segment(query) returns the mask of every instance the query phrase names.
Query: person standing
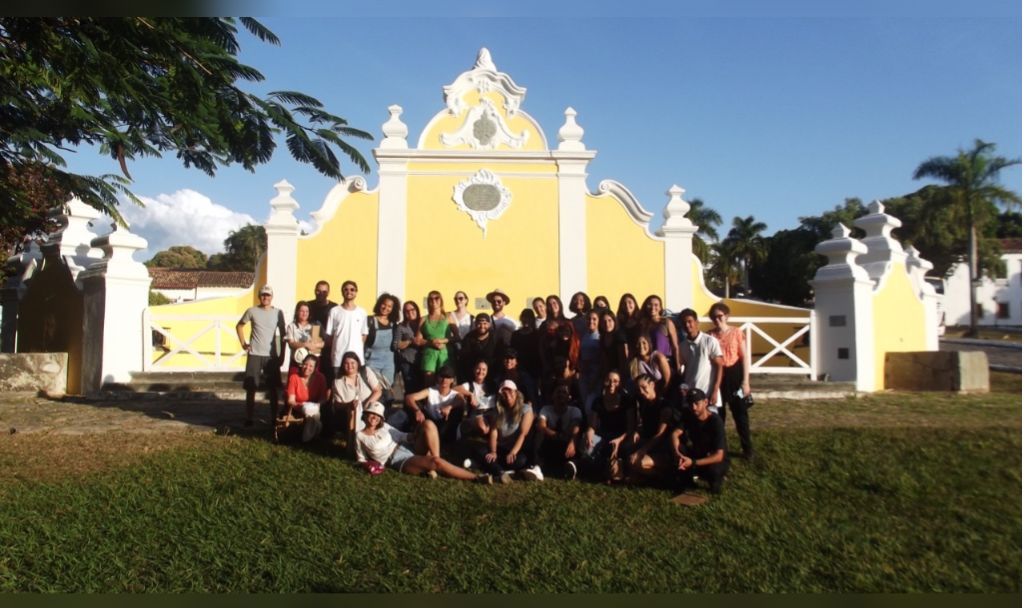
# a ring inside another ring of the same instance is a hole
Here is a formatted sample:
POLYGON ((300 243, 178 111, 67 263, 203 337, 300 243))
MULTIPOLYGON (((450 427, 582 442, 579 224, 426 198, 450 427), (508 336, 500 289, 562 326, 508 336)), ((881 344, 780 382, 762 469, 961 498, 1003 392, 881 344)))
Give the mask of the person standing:
POLYGON ((354 352, 358 357, 360 366, 365 365, 364 347, 368 332, 368 314, 363 308, 356 305, 355 299, 359 289, 353 280, 346 280, 342 285, 343 303, 331 309, 324 332, 332 345, 332 364, 335 374, 340 374, 339 370, 342 363, 342 357, 349 352, 354 352))
POLYGON ((318 335, 323 344, 318 356, 324 355, 318 359, 318 370, 322 373, 329 385, 333 380, 333 369, 330 356, 331 352, 331 345, 326 342, 325 331, 330 311, 338 304, 329 300, 330 284, 325 280, 321 280, 316 283, 314 290, 315 296, 313 300, 305 301, 309 308, 309 321, 314 326, 319 326, 318 335))
POLYGON ((261 386, 265 389, 267 398, 270 404, 270 421, 272 426, 278 415, 278 393, 281 388, 281 377, 280 370, 284 353, 283 342, 285 335, 285 319, 282 310, 272 306, 273 290, 270 285, 264 285, 259 292, 259 305, 247 308, 236 326, 236 332, 242 348, 247 354, 246 369, 243 383, 246 393, 246 427, 252 427, 255 407, 255 393, 261 386), (244 335, 244 327, 251 322, 250 340, 246 341, 244 335))
POLYGON ((744 458, 751 459, 754 454, 750 431, 748 408, 751 393, 749 381, 749 369, 744 338, 741 329, 728 325, 730 309, 724 302, 712 304, 708 314, 712 321, 713 329, 707 333, 719 342, 723 356, 723 366, 720 397, 721 406, 719 413, 724 423, 727 418, 726 406, 732 411, 744 458))
POLYGON ((688 307, 679 314, 683 323, 685 335, 680 347, 682 372, 682 383, 689 389, 699 389, 710 398, 712 403, 717 403, 722 379, 723 359, 721 347, 718 341, 700 330, 697 313, 688 307))
POLYGON ((504 310, 504 306, 510 303, 509 296, 499 289, 496 289, 486 295, 486 299, 490 304, 492 308, 492 329, 497 339, 505 347, 509 346, 512 333, 518 328, 518 323, 513 319, 505 314, 504 310))

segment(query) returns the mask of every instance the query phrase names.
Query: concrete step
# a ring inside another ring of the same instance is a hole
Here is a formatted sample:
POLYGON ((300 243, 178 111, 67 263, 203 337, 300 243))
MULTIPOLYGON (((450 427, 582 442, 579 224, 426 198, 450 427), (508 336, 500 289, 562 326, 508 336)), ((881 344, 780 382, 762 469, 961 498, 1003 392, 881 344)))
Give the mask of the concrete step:
MULTIPOLYGON (((163 399, 186 400, 244 400, 245 393, 242 387, 243 372, 142 372, 133 374, 129 384, 108 384, 100 391, 89 397, 99 400, 154 400, 163 399)), ((774 375, 756 374, 751 376, 751 387, 756 399, 761 400, 787 399, 792 400, 841 398, 856 395, 855 385, 851 382, 836 382, 814 381, 799 375, 774 375)))

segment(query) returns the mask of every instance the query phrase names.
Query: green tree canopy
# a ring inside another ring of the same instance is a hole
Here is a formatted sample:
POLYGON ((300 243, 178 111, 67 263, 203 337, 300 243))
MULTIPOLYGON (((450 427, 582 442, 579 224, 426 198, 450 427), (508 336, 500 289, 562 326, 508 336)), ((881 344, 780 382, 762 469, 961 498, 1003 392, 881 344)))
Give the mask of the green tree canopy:
POLYGON ((274 33, 252 18, 128 18, 0 18, 0 226, 18 228, 22 234, 38 227, 38 205, 61 205, 64 200, 40 202, 33 189, 17 177, 32 169, 55 190, 70 193, 121 222, 117 196, 122 194, 141 204, 130 191, 129 160, 172 152, 185 167, 195 167, 212 176, 221 167, 238 164, 250 171, 269 160, 276 147, 275 136, 281 133, 292 156, 332 178, 343 179, 336 148, 362 171, 370 171, 365 159, 346 139, 370 139, 369 133, 349 127, 343 118, 327 112, 316 98, 295 91, 277 91, 261 96, 244 91, 238 83, 263 81, 262 73, 238 61, 237 22, 263 42, 280 44, 274 33), (66 171, 62 153, 80 145, 97 145, 117 163, 123 175, 87 176, 66 171))
POLYGON ((178 269, 201 269, 206 267, 207 263, 207 256, 202 252, 188 245, 179 245, 159 252, 144 264, 148 267, 156 267, 178 269))
POLYGON ((261 225, 248 224, 230 233, 224 242, 225 253, 212 255, 207 262, 207 268, 212 270, 233 271, 254 271, 257 262, 267 248, 267 239, 265 228, 261 225))
MULTIPOLYGON (((1005 188, 998 184, 998 175, 1001 170, 1021 163, 1020 159, 1010 160, 1003 157, 994 156, 995 144, 976 139, 973 148, 966 150, 960 149, 956 156, 938 156, 930 158, 919 165, 913 175, 914 179, 934 178, 946 184, 947 188, 940 192, 946 195, 938 200, 939 206, 953 208, 955 214, 959 214, 968 230, 967 257, 972 288, 978 277, 978 226, 989 216, 994 205, 1019 206, 1021 202, 1020 195, 1005 188)), ((969 291, 970 307, 970 334, 975 336, 977 328, 976 293, 973 288, 969 291)))
POLYGON ((731 255, 739 264, 742 284, 746 289, 750 289, 749 272, 752 266, 762 261, 766 253, 766 247, 764 238, 762 234, 767 228, 766 224, 756 220, 752 215, 744 218, 734 217, 732 226, 724 242, 731 255))

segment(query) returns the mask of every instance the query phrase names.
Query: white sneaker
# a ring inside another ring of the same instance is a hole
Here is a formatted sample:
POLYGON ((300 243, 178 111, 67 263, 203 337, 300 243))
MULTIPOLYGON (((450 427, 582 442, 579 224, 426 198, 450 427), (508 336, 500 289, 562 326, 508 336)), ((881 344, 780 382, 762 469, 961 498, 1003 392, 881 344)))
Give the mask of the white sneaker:
POLYGON ((466 469, 470 469, 472 466, 472 461, 470 458, 466 458, 463 462, 462 466, 466 469))
POLYGON ((498 480, 502 485, 506 485, 511 483, 513 479, 512 478, 512 471, 503 471, 500 475, 498 480))
POLYGON ((537 481, 539 482, 544 480, 544 477, 540 467, 538 466, 532 466, 534 467, 527 468, 520 471, 522 478, 527 481, 537 481))

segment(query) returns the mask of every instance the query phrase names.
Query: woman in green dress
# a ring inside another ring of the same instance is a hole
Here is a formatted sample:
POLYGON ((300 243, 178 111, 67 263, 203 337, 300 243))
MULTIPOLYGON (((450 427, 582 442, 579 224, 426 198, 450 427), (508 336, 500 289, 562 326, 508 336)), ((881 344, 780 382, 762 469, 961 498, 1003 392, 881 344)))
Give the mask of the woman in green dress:
POLYGON ((428 312, 419 328, 419 335, 425 343, 423 348, 421 362, 425 386, 429 387, 433 384, 437 371, 448 362, 449 356, 447 344, 452 336, 451 331, 451 326, 444 308, 442 295, 437 291, 432 291, 428 294, 427 303, 428 312))

